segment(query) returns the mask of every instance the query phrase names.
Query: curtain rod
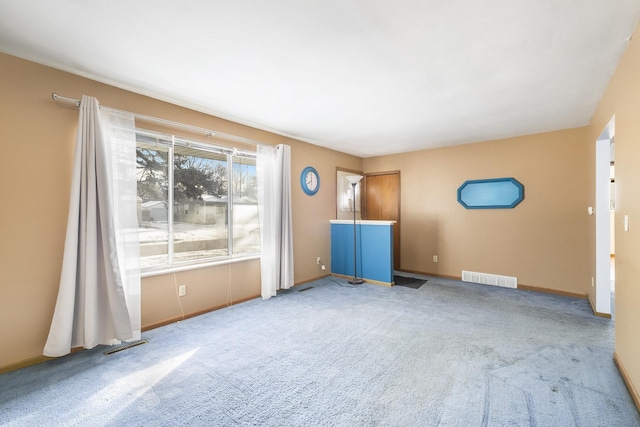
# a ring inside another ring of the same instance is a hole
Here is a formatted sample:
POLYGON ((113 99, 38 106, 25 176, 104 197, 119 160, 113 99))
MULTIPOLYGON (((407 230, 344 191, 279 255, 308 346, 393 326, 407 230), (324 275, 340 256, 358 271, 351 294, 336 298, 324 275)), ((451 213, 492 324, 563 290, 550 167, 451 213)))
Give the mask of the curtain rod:
MULTIPOLYGON (((262 143, 246 138, 207 129, 164 119, 139 114, 104 106, 100 107, 115 112, 129 114, 133 115, 137 119, 144 121, 155 123, 178 129, 184 129, 196 133, 204 134, 207 137, 211 137, 216 136, 242 143, 253 145, 263 145, 262 143)), ((62 96, 52 92, 52 99, 57 102, 63 102, 73 104, 75 104, 79 109, 81 101, 77 99, 62 96)))

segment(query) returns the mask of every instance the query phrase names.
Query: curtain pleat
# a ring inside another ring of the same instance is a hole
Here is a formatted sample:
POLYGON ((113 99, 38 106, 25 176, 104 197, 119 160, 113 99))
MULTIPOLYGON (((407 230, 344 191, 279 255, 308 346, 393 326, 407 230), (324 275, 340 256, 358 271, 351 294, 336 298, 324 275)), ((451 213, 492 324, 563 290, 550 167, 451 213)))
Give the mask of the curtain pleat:
POLYGON ((288 289, 294 284, 291 193, 290 147, 282 144, 275 147, 259 145, 257 151, 258 198, 261 232, 261 295, 265 299, 275 296, 278 289, 288 289))
MULTIPOLYGON (((116 146, 111 145, 114 136, 113 125, 108 117, 102 117, 98 102, 95 98, 84 96, 81 102, 77 135, 68 221, 59 291, 48 338, 43 353, 47 356, 60 356, 68 354, 73 347, 92 348, 100 344, 110 344, 135 338, 134 328, 127 303, 127 270, 118 230, 123 230, 119 209, 125 209, 131 216, 131 209, 115 202, 115 196, 126 190, 114 179, 117 163, 111 156, 123 154, 116 146)), ((127 140, 133 135, 133 160, 135 164, 135 129, 132 116, 128 121, 123 119, 117 123, 116 132, 125 135, 123 129, 129 128, 127 140)), ((138 287, 138 307, 131 307, 134 316, 137 309, 139 323, 139 273, 137 273, 138 287)), ((132 234, 132 229, 125 229, 124 234, 132 234)), ((128 268, 135 276, 136 268, 128 268)), ((136 211, 134 202, 133 214, 135 219, 136 211)), ((135 171, 129 174, 135 179, 135 171)), ((135 298, 136 289, 132 293, 135 298)))
POLYGON ((126 304, 131 324, 132 336, 130 340, 139 340, 141 336, 141 312, 139 250, 138 200, 137 189, 137 169, 135 120, 132 114, 101 109, 101 117, 105 124, 106 146, 108 150, 111 175, 109 179, 113 189, 111 195, 113 203, 112 217, 115 225, 113 232, 115 239, 117 251, 117 260, 120 267, 120 275, 125 293, 126 304))
POLYGON ((280 255, 280 263, 278 271, 278 279, 279 289, 288 289, 294 285, 293 248, 292 219, 291 190, 291 172, 290 161, 291 155, 290 146, 281 144, 277 148, 276 160, 277 164, 277 178, 276 185, 280 187, 280 191, 276 198, 279 200, 279 229, 278 248, 280 255))

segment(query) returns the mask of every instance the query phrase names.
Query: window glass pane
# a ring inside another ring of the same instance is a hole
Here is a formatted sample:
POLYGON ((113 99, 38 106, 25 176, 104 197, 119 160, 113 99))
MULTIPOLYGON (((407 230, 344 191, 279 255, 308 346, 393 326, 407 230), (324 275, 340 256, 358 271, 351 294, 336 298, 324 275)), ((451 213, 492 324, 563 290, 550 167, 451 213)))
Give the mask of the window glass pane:
POLYGON ((254 158, 240 157, 234 157, 233 164, 233 236, 233 250, 234 254, 253 253, 260 251, 260 237, 258 211, 257 196, 257 187, 256 162, 254 158))
POLYGON ((138 210, 141 262, 141 268, 148 271, 181 263, 204 261, 231 254, 255 253, 260 251, 260 237, 257 200, 257 182, 255 158, 233 150, 184 139, 137 129, 137 150, 138 210), (233 227, 233 248, 229 248, 229 226, 233 227), (229 198, 232 193, 233 210, 229 209, 229 198), (230 171, 227 161, 233 161, 233 167, 230 171), (233 179, 232 188, 228 187, 228 179, 233 179), (173 196, 171 207, 169 197, 173 196), (230 211, 234 212, 230 219, 230 211))
POLYGON ((220 256, 228 255, 227 174, 227 160, 224 154, 199 150, 189 146, 175 146, 174 153, 174 222, 173 226, 174 236, 174 259, 176 263, 220 256))
POLYGON ((137 174, 138 212, 140 251, 140 267, 144 269, 168 265, 168 240, 169 236, 168 219, 168 150, 167 145, 154 139, 138 135, 137 152, 137 174))

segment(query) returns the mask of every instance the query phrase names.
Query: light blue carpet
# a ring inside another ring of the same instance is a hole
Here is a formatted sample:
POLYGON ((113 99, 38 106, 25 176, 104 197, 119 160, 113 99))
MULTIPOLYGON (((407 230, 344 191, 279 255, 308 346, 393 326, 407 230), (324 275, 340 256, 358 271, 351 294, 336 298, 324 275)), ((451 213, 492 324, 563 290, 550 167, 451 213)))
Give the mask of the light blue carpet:
POLYGON ((366 285, 351 288, 344 281, 328 278, 289 290, 267 301, 255 300, 144 333, 149 343, 107 357, 102 354, 105 348, 94 349, 0 376, 0 425, 19 426, 200 426, 608 426, 640 426, 640 417, 612 361, 613 347, 613 321, 592 316, 588 301, 553 295, 484 286, 431 277, 420 289, 366 285))

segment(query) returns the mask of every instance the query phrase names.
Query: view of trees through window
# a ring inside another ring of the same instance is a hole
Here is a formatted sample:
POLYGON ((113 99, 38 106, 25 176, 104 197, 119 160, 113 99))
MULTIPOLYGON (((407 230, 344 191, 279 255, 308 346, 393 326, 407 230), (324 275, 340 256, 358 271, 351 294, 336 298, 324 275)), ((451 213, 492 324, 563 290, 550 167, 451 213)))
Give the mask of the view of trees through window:
POLYGON ((142 132, 137 135, 137 150, 138 208, 141 268, 146 269, 161 268, 183 263, 195 262, 233 255, 260 252, 260 243, 257 198, 257 182, 255 160, 253 156, 182 140, 176 140, 173 144, 170 138, 142 132))

